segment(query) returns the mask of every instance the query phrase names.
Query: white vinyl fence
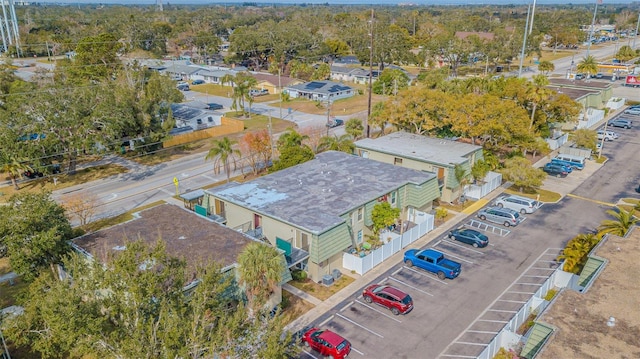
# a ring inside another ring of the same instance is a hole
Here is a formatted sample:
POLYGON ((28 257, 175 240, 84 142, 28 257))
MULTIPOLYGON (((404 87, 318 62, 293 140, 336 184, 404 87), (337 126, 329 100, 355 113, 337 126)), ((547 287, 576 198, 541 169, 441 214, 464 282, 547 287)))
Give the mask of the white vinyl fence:
POLYGON ((468 185, 465 190, 464 193, 467 198, 471 198, 477 200, 484 197, 497 188, 501 185, 502 181, 502 175, 499 173, 489 171, 485 177, 482 185, 475 185, 477 184, 468 185))
POLYGON ((409 214, 407 219, 417 225, 401 234, 389 231, 381 233, 381 239, 386 243, 373 251, 361 258, 358 253, 343 253, 343 267, 356 273, 362 275, 366 273, 396 253, 434 229, 434 216, 427 213, 413 210, 409 214))

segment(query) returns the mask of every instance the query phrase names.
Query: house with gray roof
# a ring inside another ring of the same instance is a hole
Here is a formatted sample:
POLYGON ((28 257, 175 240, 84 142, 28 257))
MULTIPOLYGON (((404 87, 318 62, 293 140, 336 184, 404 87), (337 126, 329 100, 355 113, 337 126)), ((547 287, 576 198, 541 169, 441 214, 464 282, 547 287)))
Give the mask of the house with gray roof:
POLYGON ((318 80, 290 86, 286 87, 284 91, 289 94, 291 98, 304 98, 315 101, 333 101, 344 98, 348 98, 354 96, 356 92, 354 88, 344 84, 331 81, 322 81, 318 80))
POLYGON ((470 174, 472 166, 483 157, 482 147, 462 142, 419 135, 400 131, 377 138, 366 138, 355 142, 356 152, 361 157, 394 165, 400 167, 429 172, 435 174, 438 180, 441 193, 440 199, 447 202, 452 202, 461 196, 463 189, 455 175, 455 169, 458 165, 466 174, 470 174))
POLYGON ((170 134, 186 133, 221 125, 223 113, 206 109, 206 104, 199 101, 192 101, 188 103, 175 103, 170 105, 170 106, 175 123, 174 129, 170 134))
POLYGON ((229 227, 244 232, 258 230, 262 239, 285 251, 290 268, 306 269, 311 279, 318 281, 333 270, 342 266, 344 252, 359 246, 372 232, 372 211, 375 205, 385 201, 405 214, 413 210, 430 211, 434 200, 440 195, 436 176, 432 173, 397 166, 336 151, 328 151, 319 154, 311 161, 242 183, 230 183, 206 190, 203 205, 210 214, 229 227))
MULTIPOLYGON (((247 245, 255 241, 255 239, 240 232, 231 229, 203 216, 177 205, 166 203, 143 210, 135 214, 132 220, 87 234, 73 240, 72 245, 74 249, 89 259, 106 263, 123 250, 129 241, 142 241, 149 245, 154 245, 159 239, 165 243, 166 251, 169 256, 181 259, 186 262, 187 290, 197 283, 197 267, 214 262, 221 266, 223 272, 237 277, 237 258, 247 245)), ((279 287, 268 303, 268 309, 281 302, 281 294, 279 287)), ((283 270, 285 282, 291 279, 289 271, 285 270, 283 257, 283 270)))

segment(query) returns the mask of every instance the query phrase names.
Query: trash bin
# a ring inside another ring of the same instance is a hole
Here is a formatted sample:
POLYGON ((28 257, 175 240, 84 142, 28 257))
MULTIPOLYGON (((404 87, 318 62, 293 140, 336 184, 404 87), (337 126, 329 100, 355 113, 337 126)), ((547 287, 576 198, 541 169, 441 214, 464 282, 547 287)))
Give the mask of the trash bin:
POLYGON ((333 269, 332 272, 332 278, 333 276, 334 280, 338 280, 341 276, 342 274, 340 270, 338 269, 333 269))

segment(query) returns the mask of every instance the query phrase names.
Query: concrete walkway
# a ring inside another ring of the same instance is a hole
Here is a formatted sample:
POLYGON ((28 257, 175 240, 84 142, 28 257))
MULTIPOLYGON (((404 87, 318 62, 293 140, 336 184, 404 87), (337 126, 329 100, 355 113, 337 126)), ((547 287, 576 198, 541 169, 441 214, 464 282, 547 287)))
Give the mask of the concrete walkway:
POLYGON ((315 306, 319 306, 322 302, 323 301, 293 286, 287 283, 285 283, 281 288, 292 294, 298 297, 307 301, 315 306))

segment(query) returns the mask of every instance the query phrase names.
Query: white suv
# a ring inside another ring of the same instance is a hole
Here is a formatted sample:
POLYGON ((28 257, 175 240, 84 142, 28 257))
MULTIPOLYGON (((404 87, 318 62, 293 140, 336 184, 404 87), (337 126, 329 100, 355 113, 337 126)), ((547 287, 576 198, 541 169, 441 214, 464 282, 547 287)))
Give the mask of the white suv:
POLYGON ((600 130, 597 132, 597 136, 598 140, 600 140, 604 139, 606 141, 611 141, 616 139, 620 136, 616 133, 612 131, 608 131, 600 130))

